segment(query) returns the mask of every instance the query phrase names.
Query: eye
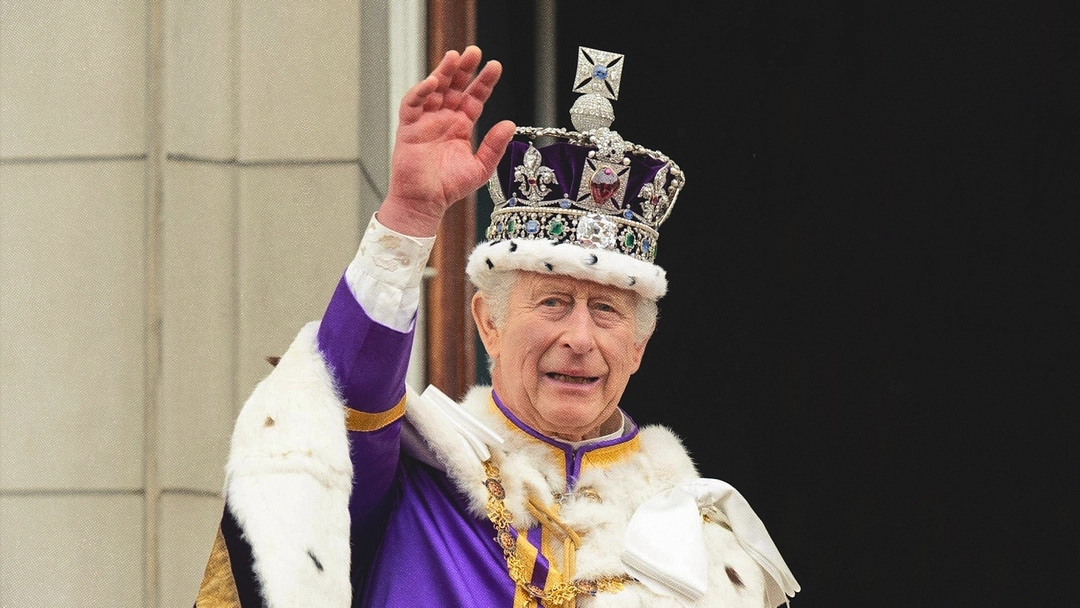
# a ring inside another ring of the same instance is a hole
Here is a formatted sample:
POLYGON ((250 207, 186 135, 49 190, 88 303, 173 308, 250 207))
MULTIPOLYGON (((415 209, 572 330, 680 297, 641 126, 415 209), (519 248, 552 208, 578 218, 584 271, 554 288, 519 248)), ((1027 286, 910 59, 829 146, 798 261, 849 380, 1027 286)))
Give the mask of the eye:
POLYGON ((566 298, 558 295, 550 295, 541 297, 538 302, 538 308, 550 311, 558 311, 565 310, 569 305, 566 298))
POLYGON ((608 318, 621 318, 626 316, 626 307, 620 302, 608 300, 596 300, 590 303, 590 307, 593 312, 608 318))

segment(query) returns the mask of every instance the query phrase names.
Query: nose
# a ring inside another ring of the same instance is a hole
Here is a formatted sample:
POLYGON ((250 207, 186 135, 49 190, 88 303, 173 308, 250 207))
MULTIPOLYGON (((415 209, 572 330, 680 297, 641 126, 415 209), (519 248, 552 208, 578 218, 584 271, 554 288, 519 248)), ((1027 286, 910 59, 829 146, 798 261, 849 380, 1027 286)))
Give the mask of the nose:
POLYGON ((569 348, 574 354, 584 354, 590 352, 595 346, 595 325, 586 302, 576 302, 569 315, 563 318, 566 324, 562 337, 563 345, 569 348))

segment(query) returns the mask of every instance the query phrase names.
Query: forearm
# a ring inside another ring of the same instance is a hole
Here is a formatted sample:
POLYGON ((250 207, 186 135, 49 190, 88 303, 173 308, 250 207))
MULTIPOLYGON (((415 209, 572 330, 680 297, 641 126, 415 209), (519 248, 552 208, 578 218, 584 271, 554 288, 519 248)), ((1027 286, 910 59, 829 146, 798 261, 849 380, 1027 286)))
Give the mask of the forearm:
POLYGON ((319 332, 319 347, 348 408, 367 413, 385 412, 396 406, 404 394, 404 380, 411 348, 413 327, 419 300, 422 275, 433 240, 406 237, 382 226, 373 218, 354 259, 346 271, 324 315, 319 332))
POLYGON ((349 504, 354 566, 365 563, 381 537, 382 524, 390 504, 390 493, 400 454, 400 426, 404 408, 405 383, 423 272, 433 240, 411 238, 386 228, 373 218, 366 231, 356 257, 348 267, 331 300, 319 328, 319 348, 346 408, 346 425, 353 468, 353 486, 349 504))

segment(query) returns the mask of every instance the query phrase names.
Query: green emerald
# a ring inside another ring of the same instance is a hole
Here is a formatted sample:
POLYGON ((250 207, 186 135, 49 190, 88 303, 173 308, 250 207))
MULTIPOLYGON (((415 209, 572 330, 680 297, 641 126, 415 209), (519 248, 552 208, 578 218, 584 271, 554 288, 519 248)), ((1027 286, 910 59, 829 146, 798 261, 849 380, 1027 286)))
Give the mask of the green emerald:
POLYGON ((516 224, 515 220, 511 219, 507 221, 507 230, 510 234, 511 233, 515 232, 516 228, 516 224))
POLYGON ((564 224, 558 220, 554 220, 550 222, 548 230, 550 234, 557 237, 562 235, 564 230, 564 224))
POLYGON ((633 249, 635 242, 635 234, 631 232, 626 234, 624 241, 625 247, 628 249, 633 249))

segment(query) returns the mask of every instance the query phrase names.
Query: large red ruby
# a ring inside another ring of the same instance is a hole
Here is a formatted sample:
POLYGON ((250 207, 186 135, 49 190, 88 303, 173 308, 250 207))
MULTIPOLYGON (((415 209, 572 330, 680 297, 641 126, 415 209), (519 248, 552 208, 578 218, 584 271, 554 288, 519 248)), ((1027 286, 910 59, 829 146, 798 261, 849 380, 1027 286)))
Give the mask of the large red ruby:
POLYGON ((602 204, 612 197, 617 191, 619 186, 619 182, 618 178, 610 168, 606 167, 595 172, 592 178, 590 186, 593 199, 596 205, 602 204))

